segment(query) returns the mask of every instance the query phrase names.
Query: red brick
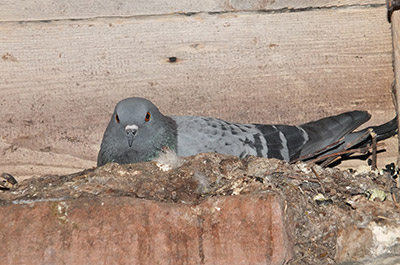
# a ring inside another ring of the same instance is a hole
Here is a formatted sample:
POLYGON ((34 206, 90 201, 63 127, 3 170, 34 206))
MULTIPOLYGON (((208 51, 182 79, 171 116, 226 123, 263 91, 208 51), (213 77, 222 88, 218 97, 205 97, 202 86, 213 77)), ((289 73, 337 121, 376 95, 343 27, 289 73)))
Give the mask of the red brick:
POLYGON ((183 204, 158 202, 124 197, 91 198, 52 202, 38 202, 30 204, 6 205, 0 207, 0 258, 1 264, 151 264, 281 264, 292 256, 292 247, 289 240, 281 201, 277 195, 237 196, 211 198, 196 206, 183 204))

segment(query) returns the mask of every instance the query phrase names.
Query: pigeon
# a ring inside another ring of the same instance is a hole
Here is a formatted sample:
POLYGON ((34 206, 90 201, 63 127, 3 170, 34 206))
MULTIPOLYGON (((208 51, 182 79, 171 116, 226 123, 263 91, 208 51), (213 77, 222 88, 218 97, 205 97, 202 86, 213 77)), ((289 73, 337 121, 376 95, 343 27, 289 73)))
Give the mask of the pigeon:
POLYGON ((150 161, 157 159, 164 150, 170 150, 180 157, 185 157, 206 152, 213 152, 240 157, 254 156, 279 159, 290 162, 298 160, 305 160, 335 152, 351 147, 365 145, 372 140, 367 130, 373 129, 378 141, 392 136, 397 133, 397 118, 379 126, 373 126, 353 133, 355 129, 370 119, 370 114, 365 111, 352 111, 295 126, 283 125, 244 124, 229 122, 216 118, 193 116, 164 116, 153 103, 145 98, 131 97, 120 101, 116 106, 103 137, 97 161, 98 167, 110 162, 125 164, 150 161))

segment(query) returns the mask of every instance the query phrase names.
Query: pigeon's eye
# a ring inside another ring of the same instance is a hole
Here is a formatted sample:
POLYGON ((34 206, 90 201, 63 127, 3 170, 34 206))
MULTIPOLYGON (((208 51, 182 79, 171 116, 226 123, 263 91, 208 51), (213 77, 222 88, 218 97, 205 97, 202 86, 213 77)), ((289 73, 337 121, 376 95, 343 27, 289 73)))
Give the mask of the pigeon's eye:
POLYGON ((120 120, 118 115, 116 113, 115 118, 116 122, 119 123, 120 123, 120 120))
POLYGON ((145 121, 148 122, 150 119, 151 115, 148 111, 145 117, 145 121))

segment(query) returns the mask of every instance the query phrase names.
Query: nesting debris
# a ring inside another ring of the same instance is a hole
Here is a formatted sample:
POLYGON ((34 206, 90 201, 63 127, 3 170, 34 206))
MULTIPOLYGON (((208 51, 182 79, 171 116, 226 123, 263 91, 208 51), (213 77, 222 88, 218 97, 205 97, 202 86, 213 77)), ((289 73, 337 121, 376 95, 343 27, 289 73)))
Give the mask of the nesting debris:
POLYGON ((15 204, 46 200, 60 200, 99 196, 103 197, 124 196, 167 202, 198 204, 208 197, 223 196, 231 196, 272 192, 279 194, 286 200, 288 213, 295 224, 293 237, 295 257, 287 264, 332 264, 349 260, 359 260, 372 257, 377 254, 373 249, 392 250, 396 248, 397 239, 394 233, 390 234, 390 240, 382 240, 383 231, 398 231, 400 222, 399 195, 396 176, 389 170, 369 172, 343 171, 332 168, 323 168, 317 165, 301 163, 289 164, 280 160, 251 157, 245 159, 217 154, 209 153, 186 158, 166 171, 155 162, 122 165, 110 163, 102 167, 66 176, 44 176, 23 181, 12 191, 0 193, 0 204, 15 204), (359 233, 359 238, 353 233, 359 233), (381 231, 379 238, 377 232, 381 231))
POLYGON ((11 190, 15 189, 18 185, 18 183, 14 177, 11 174, 7 173, 2 173, 0 177, 0 190, 11 190))
POLYGON ((319 193, 315 196, 314 196, 313 200, 315 201, 318 206, 326 206, 332 204, 333 204, 333 200, 329 198, 326 198, 323 194, 319 193))
POLYGON ((368 200, 372 201, 377 200, 384 201, 386 198, 386 193, 382 190, 374 188, 375 189, 370 189, 366 191, 366 195, 368 199, 368 200))

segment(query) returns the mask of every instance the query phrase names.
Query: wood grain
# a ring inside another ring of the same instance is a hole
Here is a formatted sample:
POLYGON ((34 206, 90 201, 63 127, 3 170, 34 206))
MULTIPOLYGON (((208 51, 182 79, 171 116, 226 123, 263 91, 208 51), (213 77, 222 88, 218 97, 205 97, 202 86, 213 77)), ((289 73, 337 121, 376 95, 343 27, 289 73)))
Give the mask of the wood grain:
POLYGON ((110 0, 90 0, 86 1, 76 0, 63 1, 51 0, 19 1, 3 0, 0 3, 0 21, 21 21, 44 20, 75 19, 106 17, 120 17, 146 15, 159 15, 177 13, 221 12, 265 10, 269 11, 286 12, 298 9, 307 9, 320 8, 361 6, 380 5, 384 6, 385 0, 277 0, 205 0, 201 1, 183 0, 160 1, 154 0, 108 1, 110 0))
MULTIPOLYGON (((396 111, 398 115, 400 112, 400 106, 398 101, 400 100, 400 49, 399 45, 400 39, 400 12, 398 11, 397 11, 392 14, 391 21, 392 30, 393 44, 393 59, 395 78, 395 98, 397 99, 396 106, 396 111)), ((398 150, 397 165, 399 165, 400 161, 400 133, 398 136, 398 150)), ((400 128, 400 119, 398 116, 398 128, 400 128)))
POLYGON ((382 7, 359 7, 273 14, 256 12, 237 12, 222 14, 201 13, 190 16, 174 15, 87 19, 78 21, 68 20, 45 22, 0 22, 0 88, 1 168, 22 175, 68 172, 94 166, 102 135, 115 103, 125 97, 140 96, 152 99, 165 114, 213 116, 233 121, 263 123, 299 123, 353 109, 367 109, 374 115, 371 123, 380 123, 390 119, 394 113, 389 90, 393 79, 392 64, 392 48, 390 26, 386 20, 386 8, 382 7))

